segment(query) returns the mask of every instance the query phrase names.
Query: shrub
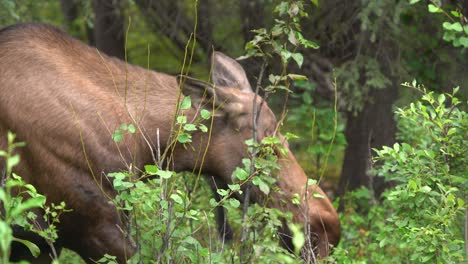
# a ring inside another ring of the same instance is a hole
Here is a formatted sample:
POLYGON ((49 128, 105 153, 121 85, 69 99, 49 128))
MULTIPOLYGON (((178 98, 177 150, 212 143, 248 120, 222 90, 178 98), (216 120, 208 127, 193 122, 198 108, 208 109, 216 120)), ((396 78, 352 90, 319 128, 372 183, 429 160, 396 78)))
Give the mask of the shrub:
POLYGON ((388 181, 393 182, 393 186, 384 192, 381 202, 374 202, 371 191, 364 188, 350 193, 344 199, 347 210, 342 214, 344 241, 338 248, 334 257, 339 263, 364 263, 368 262, 383 263, 462 263, 465 257, 463 236, 464 228, 463 224, 466 211, 464 192, 467 187, 466 156, 468 118, 462 108, 467 107, 455 97, 458 88, 451 94, 437 94, 412 86, 424 93, 421 100, 405 108, 396 110, 399 130, 397 137, 400 142, 391 147, 384 147, 380 150, 376 150, 376 172, 388 181))

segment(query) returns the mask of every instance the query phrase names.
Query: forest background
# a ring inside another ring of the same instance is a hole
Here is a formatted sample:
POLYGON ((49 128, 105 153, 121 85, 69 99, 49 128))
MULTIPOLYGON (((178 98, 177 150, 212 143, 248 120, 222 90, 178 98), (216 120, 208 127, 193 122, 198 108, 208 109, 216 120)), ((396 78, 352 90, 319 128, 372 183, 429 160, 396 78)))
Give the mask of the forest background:
MULTIPOLYGON (((244 55, 246 46, 260 32, 251 30, 272 28, 286 4, 287 12, 294 13, 294 4, 301 4, 300 30, 303 36, 317 44, 309 48, 297 48, 289 56, 294 63, 289 63, 288 71, 306 76, 308 80, 294 81, 287 91, 279 89, 267 99, 279 117, 285 108, 288 112, 282 129, 298 136, 289 143, 305 172, 317 180, 339 209, 343 228, 343 241, 327 261, 342 263, 369 262, 384 263, 415 262, 454 263, 466 259, 467 215, 465 190, 467 185, 466 158, 466 91, 463 86, 467 83, 468 11, 467 1, 368 0, 330 1, 217 0, 94 0, 60 0, 30 1, 1 0, 0 27, 27 21, 45 22, 61 27, 74 36, 108 54, 151 69, 176 75, 180 72, 186 48, 195 29, 196 46, 190 75, 203 79, 209 78, 208 66, 212 50, 221 51, 235 58, 244 55), (399 212, 406 205, 411 214, 399 212), (421 146, 428 153, 417 154, 421 146)), ((254 57, 240 61, 254 84, 261 68, 261 60, 254 57)), ((279 72, 281 64, 271 63, 266 72, 279 72)), ((294 36, 284 41, 294 44, 294 36)), ((266 77, 264 87, 269 85, 266 77)))

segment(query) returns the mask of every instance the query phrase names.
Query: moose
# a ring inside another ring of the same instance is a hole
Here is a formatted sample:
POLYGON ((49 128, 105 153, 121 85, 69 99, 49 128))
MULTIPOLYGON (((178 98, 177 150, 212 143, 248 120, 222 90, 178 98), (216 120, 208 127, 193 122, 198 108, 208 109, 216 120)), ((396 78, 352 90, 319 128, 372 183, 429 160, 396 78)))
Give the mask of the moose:
MULTIPOLYGON (((255 97, 245 72, 238 62, 219 52, 213 54, 211 84, 191 78, 180 78, 138 67, 101 53, 52 26, 39 23, 25 23, 11 26, 0 30, 0 150, 7 147, 6 132, 13 131, 19 140, 26 142, 26 146, 15 150, 22 158, 14 170, 47 197, 47 203, 64 203, 73 211, 62 214, 58 226, 59 239, 54 244, 54 249, 68 248, 76 252, 88 263, 98 260, 106 253, 117 257, 118 263, 124 263, 136 250, 122 234, 124 227, 117 209, 105 198, 117 195, 111 183, 105 179, 107 172, 125 170, 132 166, 136 171, 153 162, 156 138, 162 151, 168 148, 180 92, 192 98, 192 105, 186 116, 193 117, 203 108, 218 110, 212 116, 212 131, 209 145, 207 133, 193 132, 192 147, 187 148, 180 144, 175 145, 170 163, 171 169, 178 172, 200 169, 209 181, 214 178, 215 186, 222 187, 232 183, 232 173, 249 154, 244 142, 253 136, 252 116, 254 97, 258 107, 257 140, 261 141, 266 136, 276 136, 287 149, 287 141, 276 131, 278 124, 274 114, 260 96, 255 97), (110 133, 124 123, 134 123, 138 128, 135 135, 116 143, 110 133), (202 165, 196 160, 201 148, 207 148, 205 161, 202 165)), ((276 172, 278 192, 270 205, 293 214, 293 221, 309 228, 316 244, 319 256, 324 257, 330 253, 329 245, 336 245, 340 238, 340 225, 337 213, 323 191, 316 185, 307 186, 307 177, 289 149, 287 153, 277 152, 280 168, 276 172), (291 201, 295 194, 303 198, 299 205, 291 201), (321 194, 323 198, 315 197, 312 192, 321 194)), ((30 259, 34 263, 50 263, 50 246, 30 234, 18 231, 14 236, 34 241, 41 248, 41 255, 34 259, 25 248, 16 244, 12 250, 12 259, 30 259)), ((287 225, 281 235, 284 246, 293 247, 287 225)), ((251 200, 258 202, 260 193, 253 188, 251 200)), ((5 160, 0 160, 0 170, 5 164, 5 160)))

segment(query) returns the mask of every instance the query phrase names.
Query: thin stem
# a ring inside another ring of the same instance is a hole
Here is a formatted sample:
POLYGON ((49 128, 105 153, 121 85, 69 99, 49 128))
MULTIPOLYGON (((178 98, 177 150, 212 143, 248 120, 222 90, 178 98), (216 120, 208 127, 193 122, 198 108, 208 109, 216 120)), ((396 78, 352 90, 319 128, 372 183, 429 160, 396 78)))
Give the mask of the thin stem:
MULTIPOLYGON (((253 141, 254 143, 250 159, 251 160, 250 171, 250 175, 253 175, 255 172, 255 158, 258 151, 257 142, 257 127, 258 116, 260 115, 261 109, 258 111, 257 99, 259 91, 267 64, 267 60, 268 59, 264 58, 257 81, 253 103, 253 113, 252 117, 253 133, 253 141)), ((247 219, 247 213, 250 201, 251 187, 252 189, 252 183, 248 182, 246 187, 244 201, 243 205, 242 224, 241 247, 239 259, 240 263, 244 263, 243 258, 246 248, 245 243, 247 239, 248 230, 247 219)))

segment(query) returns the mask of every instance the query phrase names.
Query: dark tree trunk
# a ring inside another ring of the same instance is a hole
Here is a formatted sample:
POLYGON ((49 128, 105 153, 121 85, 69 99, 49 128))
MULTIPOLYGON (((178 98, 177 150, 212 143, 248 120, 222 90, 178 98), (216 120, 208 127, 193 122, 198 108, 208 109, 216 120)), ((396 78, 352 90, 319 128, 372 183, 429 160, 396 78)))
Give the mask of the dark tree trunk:
POLYGON ((199 1, 198 11, 199 23, 197 31, 197 40, 203 39, 203 43, 206 43, 204 47, 206 54, 211 54, 211 51, 214 47, 213 30, 213 26, 211 22, 211 15, 212 15, 210 10, 212 9, 210 0, 199 1))
POLYGON ((78 8, 76 0, 60 0, 60 3, 62 11, 64 14, 65 22, 69 25, 71 25, 78 15, 78 8))
POLYGON ((347 121, 345 134, 348 144, 345 151, 345 156, 342 168, 342 172, 337 193, 340 196, 344 195, 346 191, 356 189, 364 185, 374 191, 377 197, 381 194, 385 187, 383 179, 372 174, 372 157, 373 153, 372 148, 380 148, 385 145, 390 146, 395 142, 395 137, 396 125, 393 116, 392 106, 398 95, 398 85, 395 81, 393 85, 385 89, 373 90, 369 96, 370 100, 365 104, 362 111, 355 115, 349 112, 347 114, 347 121))
POLYGON ((117 57, 123 59, 125 58, 125 49, 124 26, 124 21, 122 13, 120 0, 94 0, 93 5, 95 14, 94 33, 94 38, 96 43, 96 47, 108 55, 117 57))
MULTIPOLYGON (((252 30, 266 27, 264 26, 264 18, 263 14, 264 6, 263 1, 240 0, 239 3, 240 17, 241 27, 244 44, 252 40, 256 33, 251 32, 252 30)), ((251 84, 256 83, 256 77, 260 71, 262 60, 254 57, 240 62, 245 70, 249 73, 249 80, 251 84)), ((277 65, 269 65, 269 69, 274 67, 277 65)), ((263 95, 263 91, 260 91, 260 94, 263 95)))
POLYGON ((264 27, 263 7, 262 3, 259 1, 243 0, 239 0, 240 7, 241 23, 242 31, 244 38, 245 43, 251 40, 256 35, 251 30, 260 28, 264 27))

